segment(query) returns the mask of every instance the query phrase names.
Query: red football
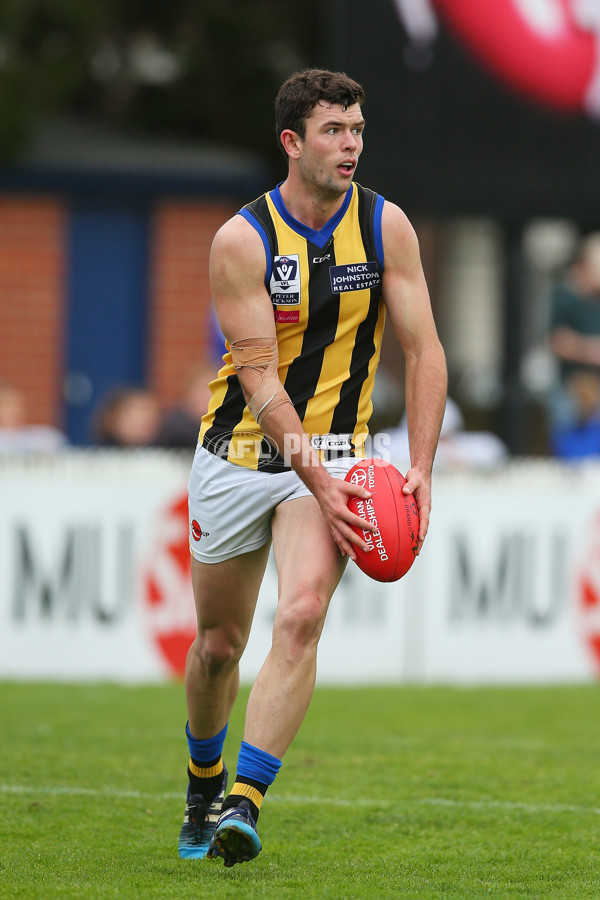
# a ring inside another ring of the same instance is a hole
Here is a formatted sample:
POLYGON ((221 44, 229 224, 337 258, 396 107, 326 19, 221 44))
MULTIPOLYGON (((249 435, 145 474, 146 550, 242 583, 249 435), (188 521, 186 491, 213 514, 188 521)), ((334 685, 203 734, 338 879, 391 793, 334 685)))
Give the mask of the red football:
POLYGON ((368 543, 374 548, 366 552, 355 546, 357 566, 376 581, 391 582, 399 580, 410 568, 416 556, 419 521, 417 506, 413 496, 403 494, 402 489, 406 481, 400 472, 391 464, 379 459, 362 459, 347 474, 345 480, 366 488, 373 495, 367 500, 352 496, 348 502, 349 510, 378 527, 376 532, 371 532, 355 527, 354 531, 368 543))

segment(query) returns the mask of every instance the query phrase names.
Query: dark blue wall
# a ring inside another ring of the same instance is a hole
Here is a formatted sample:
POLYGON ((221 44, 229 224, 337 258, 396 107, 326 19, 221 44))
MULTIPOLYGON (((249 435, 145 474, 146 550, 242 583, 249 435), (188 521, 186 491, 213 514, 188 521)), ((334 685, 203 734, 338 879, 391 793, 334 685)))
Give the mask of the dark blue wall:
POLYGON ((71 206, 68 253, 68 302, 65 393, 66 407, 65 427, 70 440, 77 445, 91 442, 94 411, 98 403, 110 388, 119 385, 143 385, 146 374, 147 293, 149 249, 149 216, 148 209, 115 205, 107 206, 100 197, 87 200, 79 199, 71 206))

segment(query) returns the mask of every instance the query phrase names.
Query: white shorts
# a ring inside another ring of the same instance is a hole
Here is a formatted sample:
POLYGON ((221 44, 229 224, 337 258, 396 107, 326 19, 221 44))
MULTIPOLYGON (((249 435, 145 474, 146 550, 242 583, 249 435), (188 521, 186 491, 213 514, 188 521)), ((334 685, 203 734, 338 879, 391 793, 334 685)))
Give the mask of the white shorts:
MULTIPOLYGON (((261 547, 271 539, 271 521, 274 510, 281 503, 312 494, 295 472, 267 473, 260 470, 248 469, 220 458, 198 445, 191 470, 188 493, 190 530, 189 535, 191 553, 200 562, 217 563, 261 547)), ((343 457, 322 463, 332 476, 343 479, 357 461, 356 457, 343 457)))

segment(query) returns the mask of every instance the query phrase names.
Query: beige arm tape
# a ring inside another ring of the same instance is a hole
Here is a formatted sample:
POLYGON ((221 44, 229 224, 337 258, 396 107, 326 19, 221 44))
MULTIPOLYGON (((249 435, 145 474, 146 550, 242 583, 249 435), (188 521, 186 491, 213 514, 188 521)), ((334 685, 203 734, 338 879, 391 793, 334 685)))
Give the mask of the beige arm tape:
POLYGON ((292 403, 279 378, 278 371, 278 347, 276 338, 250 338, 233 342, 230 346, 233 365, 236 369, 251 368, 261 374, 261 379, 258 387, 252 396, 248 399, 247 405, 258 424, 261 425, 266 416, 284 403, 292 403))

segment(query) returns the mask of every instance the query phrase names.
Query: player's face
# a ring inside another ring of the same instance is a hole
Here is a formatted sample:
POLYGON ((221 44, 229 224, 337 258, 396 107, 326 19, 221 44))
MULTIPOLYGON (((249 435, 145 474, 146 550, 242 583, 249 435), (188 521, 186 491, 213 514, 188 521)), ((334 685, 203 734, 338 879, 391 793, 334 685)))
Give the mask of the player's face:
POLYGON ((326 102, 322 101, 314 107, 312 114, 306 119, 306 130, 304 140, 300 141, 301 151, 299 165, 301 176, 306 186, 328 196, 338 196, 347 192, 353 179, 359 156, 362 152, 364 121, 359 103, 344 109, 340 104, 331 106, 326 102))

